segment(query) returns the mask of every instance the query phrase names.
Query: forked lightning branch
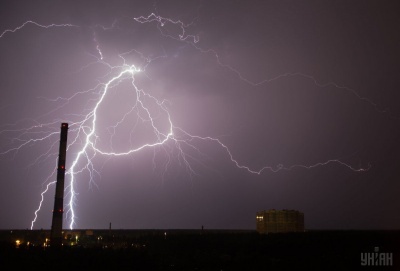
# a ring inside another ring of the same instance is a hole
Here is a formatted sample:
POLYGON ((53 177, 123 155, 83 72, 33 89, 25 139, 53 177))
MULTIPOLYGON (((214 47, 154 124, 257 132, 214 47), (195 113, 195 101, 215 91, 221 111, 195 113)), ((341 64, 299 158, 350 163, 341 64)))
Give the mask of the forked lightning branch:
MULTIPOLYGON (((219 148, 226 154, 226 159, 230 160, 234 166, 244 170, 250 174, 261 174, 265 171, 277 172, 298 169, 311 169, 334 163, 356 172, 366 171, 370 168, 357 168, 335 158, 310 165, 297 164, 286 166, 282 164, 274 166, 266 165, 260 168, 254 169, 241 162, 240 158, 234 157, 229 146, 220 139, 209 135, 194 135, 188 132, 184 128, 176 126, 168 108, 168 101, 162 100, 154 95, 152 89, 140 89, 135 81, 137 74, 146 74, 146 68, 150 65, 156 65, 155 61, 145 58, 143 54, 134 48, 127 52, 119 54, 115 57, 123 61, 122 65, 116 66, 104 61, 104 53, 101 49, 101 43, 94 37, 95 44, 94 48, 98 53, 97 64, 105 65, 112 71, 107 75, 108 79, 86 91, 73 93, 69 98, 58 98, 66 101, 63 107, 68 107, 68 103, 82 94, 100 89, 93 107, 81 115, 80 121, 62 120, 68 122, 74 135, 68 144, 68 150, 77 146, 78 151, 67 155, 67 159, 71 161, 71 167, 65 172, 68 177, 66 186, 67 206, 65 214, 72 230, 76 225, 76 201, 79 193, 76 189, 80 174, 87 171, 92 179, 96 174, 96 166, 94 160, 95 156, 103 156, 107 157, 140 155, 145 149, 163 148, 167 153, 171 144, 178 154, 180 163, 184 166, 188 174, 196 174, 191 162, 189 153, 185 150, 189 149, 201 152, 195 143, 202 141, 219 148), (124 150, 118 151, 103 146, 98 142, 103 142, 99 130, 99 124, 102 120, 100 112, 109 98, 110 92, 117 91, 121 84, 129 82, 130 95, 125 98, 132 100, 131 105, 111 127, 115 128, 128 122, 132 127, 138 124, 130 121, 130 117, 134 115, 136 120, 144 123, 152 135, 148 141, 140 145, 127 144, 124 150), (124 56, 132 52, 146 59, 146 65, 140 67, 135 63, 130 63, 124 56)), ((266 83, 276 79, 291 75, 287 74, 257 83, 252 82, 242 76, 239 71, 221 62, 216 51, 209 49, 203 49, 198 46, 199 38, 195 35, 189 35, 187 29, 191 24, 185 24, 179 20, 174 20, 152 14, 146 17, 142 16, 132 19, 138 24, 154 24, 163 38, 168 39, 173 39, 191 46, 202 54, 211 54, 214 58, 216 64, 229 70, 237 75, 238 79, 253 85, 266 83), (162 28, 167 24, 174 24, 182 32, 175 34, 165 33, 162 28)), ((47 128, 58 126, 60 122, 55 121, 50 123, 42 123, 26 128, 4 130, 0 133, 17 132, 26 135, 32 135, 29 139, 7 149, 0 154, 7 155, 23 151, 33 144, 46 140, 54 138, 54 145, 57 141, 58 132, 48 132, 44 135, 31 132, 36 129, 50 130, 47 128)), ((27 21, 19 26, 5 30, 0 35, 0 42, 7 42, 7 35, 16 34, 24 27, 31 25, 44 29, 64 27, 71 28, 80 28, 74 24, 55 24, 45 25, 32 21, 27 21)), ((56 168, 47 174, 45 189, 41 193, 39 203, 31 223, 31 229, 33 228, 43 204, 44 196, 55 182, 54 177, 56 168)), ((317 83, 314 77, 297 73, 292 76, 303 76, 317 83)), ((353 90, 348 89, 354 94, 361 99, 353 90)), ((98 78, 105 76, 99 74, 98 78)), ((43 155, 49 155, 46 151, 43 155)))

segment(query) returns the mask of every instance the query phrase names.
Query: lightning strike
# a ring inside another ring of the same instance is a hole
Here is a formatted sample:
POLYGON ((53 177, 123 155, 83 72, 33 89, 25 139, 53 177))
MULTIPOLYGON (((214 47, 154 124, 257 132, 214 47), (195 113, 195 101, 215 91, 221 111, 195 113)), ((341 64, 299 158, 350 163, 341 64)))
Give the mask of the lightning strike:
POLYGON ((378 104, 367 98, 362 96, 355 90, 346 86, 342 86, 334 82, 320 83, 314 76, 298 72, 290 72, 278 75, 278 76, 261 80, 257 82, 250 80, 244 76, 242 74, 239 70, 223 62, 217 52, 212 49, 204 49, 199 47, 198 43, 200 39, 198 35, 187 35, 187 28, 191 26, 194 23, 185 24, 179 20, 174 21, 174 20, 160 16, 151 13, 148 17, 140 16, 133 19, 141 24, 157 22, 157 28, 162 36, 175 40, 187 43, 188 44, 200 52, 206 54, 210 54, 213 56, 220 67, 227 69, 237 76, 242 81, 254 87, 260 86, 278 80, 289 77, 302 77, 313 82, 317 87, 322 88, 333 87, 336 89, 341 89, 349 92, 357 98, 365 102, 374 107, 377 112, 382 113, 388 112, 388 108, 381 109, 378 104), (165 32, 162 28, 168 23, 179 26, 181 32, 177 37, 165 32))
MULTIPOLYGON (((72 230, 76 224, 76 213, 75 209, 77 198, 76 184, 80 173, 87 171, 90 177, 90 183, 95 185, 95 174, 100 175, 93 163, 94 158, 97 154, 106 157, 127 156, 132 155, 146 149, 163 148, 167 154, 167 144, 171 141, 178 151, 179 159, 186 168, 190 175, 196 174, 189 161, 190 155, 184 151, 184 145, 196 151, 201 152, 196 146, 195 141, 205 141, 215 145, 224 150, 228 158, 237 168, 242 169, 251 174, 261 174, 265 171, 277 172, 293 170, 297 168, 310 169, 335 163, 345 167, 354 172, 360 172, 367 171, 371 165, 366 168, 356 168, 337 159, 332 159, 310 165, 289 165, 265 166, 258 169, 253 169, 241 163, 232 153, 228 146, 220 139, 209 136, 192 135, 181 128, 174 125, 172 118, 167 106, 168 102, 164 100, 160 101, 148 91, 139 88, 135 82, 137 74, 146 74, 146 68, 155 60, 146 57, 136 49, 117 55, 124 62, 119 66, 114 66, 104 61, 104 57, 100 44, 95 33, 93 33, 93 41, 98 54, 96 63, 104 65, 111 70, 108 74, 111 78, 104 83, 100 83, 91 89, 76 92, 67 98, 60 97, 50 100, 54 102, 63 101, 62 105, 48 113, 48 115, 65 106, 73 99, 81 95, 94 92, 98 96, 94 105, 87 114, 78 115, 83 119, 79 121, 71 121, 70 128, 75 134, 68 146, 68 150, 82 141, 82 145, 74 155, 71 166, 66 173, 70 180, 67 187, 69 200, 66 215, 69 221, 69 226, 72 230), (121 118, 108 128, 110 135, 109 150, 101 145, 101 137, 99 133, 100 111, 110 92, 118 91, 118 85, 130 81, 130 88, 135 98, 132 101, 133 105, 123 114, 121 118), (135 122, 131 123, 133 132, 140 122, 152 131, 153 138, 149 142, 136 146, 132 142, 130 147, 122 151, 112 150, 112 139, 115 134, 115 130, 131 116, 136 114, 135 122), (146 64, 141 67, 129 64, 125 57, 132 53, 139 54, 146 64), (156 118, 163 117, 164 122, 161 126, 156 118)), ((257 86, 263 84, 289 76, 301 76, 313 81, 319 87, 331 86, 349 91, 362 100, 366 101, 377 108, 377 105, 368 99, 360 96, 352 89, 340 86, 334 83, 320 84, 314 77, 300 73, 287 73, 271 79, 266 79, 259 82, 253 82, 247 79, 237 70, 221 61, 216 51, 199 47, 199 36, 187 34, 191 24, 185 24, 181 21, 162 17, 153 13, 146 17, 142 16, 133 19, 140 24, 155 22, 162 36, 186 43, 202 53, 211 53, 215 58, 217 63, 237 75, 239 79, 253 86, 257 86), (181 32, 176 36, 163 30, 166 24, 173 24, 179 28, 181 32)), ((14 139, 18 144, 14 147, 1 152, 0 155, 15 153, 30 145, 53 138, 58 132, 48 132, 43 136, 31 137, 36 134, 41 135, 36 130, 44 127, 48 128, 61 120, 45 124, 39 124, 23 130, 9 129, 0 130, 0 133, 22 132, 20 137, 14 139)), ((43 28, 60 27, 80 27, 72 24, 58 24, 42 25, 32 21, 27 21, 16 28, 3 31, 0 36, 1 39, 8 33, 14 33, 30 24, 43 28)), ((34 214, 34 218, 30 225, 32 230, 36 221, 44 199, 44 195, 55 182, 50 180, 54 177, 55 169, 45 180, 46 185, 41 194, 39 205, 34 214)), ((50 150, 44 154, 45 159, 51 159, 50 150)), ((171 161, 169 159, 165 166, 166 169, 171 161)))
POLYGON ((78 26, 71 24, 55 24, 43 25, 33 21, 29 21, 31 20, 24 22, 23 24, 13 29, 9 29, 5 30, 0 34, 0 39, 8 33, 14 33, 20 30, 26 26, 30 24, 32 24, 41 28, 47 28, 45 29, 56 27, 78 27, 78 26))

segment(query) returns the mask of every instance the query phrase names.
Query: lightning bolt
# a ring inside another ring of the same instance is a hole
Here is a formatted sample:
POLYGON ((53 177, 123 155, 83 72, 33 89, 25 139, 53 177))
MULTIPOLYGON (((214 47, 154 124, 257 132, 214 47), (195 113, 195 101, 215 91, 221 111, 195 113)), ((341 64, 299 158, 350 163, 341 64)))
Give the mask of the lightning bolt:
MULTIPOLYGON (((188 148, 201 154, 201 150, 196 145, 197 141, 209 142, 225 151, 227 157, 237 168, 242 169, 251 174, 261 174, 265 171, 277 172, 293 170, 297 168, 310 169, 335 163, 345 167, 354 172, 360 172, 367 171, 371 165, 366 168, 356 168, 338 159, 332 159, 311 165, 303 165, 299 164, 287 166, 280 164, 274 167, 270 166, 264 166, 258 169, 253 169, 241 163, 234 156, 227 145, 220 139, 215 137, 194 135, 175 125, 169 110, 169 102, 165 100, 160 100, 147 90, 142 90, 135 81, 140 74, 146 76, 146 68, 156 59, 166 57, 162 56, 152 59, 134 49, 118 55, 122 62, 118 67, 106 62, 95 32, 93 32, 93 40, 98 56, 96 61, 82 68, 86 68, 94 63, 100 64, 109 68, 109 73, 101 78, 108 78, 90 89, 76 92, 69 97, 59 97, 50 101, 63 103, 47 114, 50 114, 65 106, 74 99, 83 95, 93 95, 92 101, 93 105, 86 109, 87 113, 74 116, 69 122, 70 131, 73 140, 68 145, 68 149, 77 148, 70 168, 66 173, 69 177, 70 181, 67 187, 68 206, 66 214, 71 230, 76 224, 76 213, 75 209, 78 193, 76 189, 79 173, 88 172, 90 177, 90 184, 95 184, 95 175, 99 174, 94 164, 94 158, 99 155, 105 157, 131 156, 146 149, 154 150, 159 148, 167 154, 166 170, 171 162, 170 149, 177 150, 177 157, 180 162, 187 170, 188 174, 192 176, 196 174, 190 162, 193 157, 184 148, 188 148), (130 104, 114 123, 105 129, 101 126, 101 113, 111 94, 119 91, 122 84, 126 90, 126 82, 130 83, 128 95, 125 91, 130 104), (131 128, 131 135, 135 134, 140 128, 151 132, 151 137, 147 138, 145 143, 130 142, 130 146, 122 151, 113 146, 113 139, 118 128, 127 123, 131 128), (133 65, 127 60, 127 56, 132 54, 137 55, 143 60, 144 65, 133 65), (109 132, 109 141, 106 145, 103 136, 104 130, 109 132)), ((313 81, 319 87, 332 86, 349 91, 360 99, 365 101, 377 108, 377 105, 368 99, 360 96, 353 90, 334 83, 320 84, 314 77, 300 73, 287 73, 271 79, 266 79, 259 82, 253 82, 247 79, 236 69, 222 62, 216 51, 199 47, 199 36, 188 34, 188 29, 192 24, 186 24, 181 21, 162 17, 153 13, 146 17, 141 16, 132 19, 139 24, 155 23, 162 36, 186 43, 202 53, 212 54, 218 64, 236 74, 239 79, 253 86, 257 86, 263 84, 289 76, 301 76, 313 81), (179 34, 170 33, 163 28, 168 24, 172 24, 180 29, 179 34)), ((57 156, 52 152, 59 132, 53 130, 54 125, 66 120, 58 119, 52 122, 34 125, 24 129, 13 129, 4 127, 0 133, 21 133, 12 142, 15 146, 1 152, 0 155, 15 154, 24 148, 46 141, 54 142, 47 152, 37 158, 35 162, 53 159, 57 156)), ((72 24, 58 24, 42 25, 32 21, 27 21, 16 28, 3 31, 0 38, 4 37, 7 33, 14 33, 26 26, 31 24, 41 28, 64 27, 80 27, 72 24)), ((45 180, 40 202, 34 214, 34 218, 30 225, 32 230, 44 200, 44 195, 55 182, 51 180, 55 173, 55 169, 45 180)), ((103 27, 103 30, 113 28, 115 23, 109 28, 103 27)), ((10 128, 17 124, 9 124, 10 128)))
POLYGON ((261 80, 257 82, 250 80, 244 76, 242 74, 239 70, 229 65, 222 62, 218 53, 212 49, 204 49, 198 46, 198 43, 200 39, 198 35, 187 35, 188 30, 186 29, 195 23, 186 24, 179 20, 173 20, 152 13, 146 17, 142 16, 133 18, 135 21, 143 24, 157 22, 157 28, 162 36, 188 44, 200 52, 207 54, 211 54, 216 60, 219 66, 229 70, 237 76, 242 81, 254 87, 269 83, 281 79, 289 77, 302 77, 312 81, 316 86, 321 88, 332 87, 344 90, 349 92, 357 98, 365 102, 374 107, 375 110, 380 113, 384 113, 388 112, 388 108, 381 109, 378 104, 377 104, 370 99, 362 96, 355 90, 346 86, 340 85, 334 82, 320 83, 314 76, 299 72, 290 72, 279 75, 275 77, 261 80), (180 29, 180 34, 174 35, 163 29, 166 24, 172 24, 176 26, 180 29))
POLYGON ((0 34, 0 39, 8 33, 14 33, 20 30, 26 26, 30 24, 32 24, 41 28, 47 28, 45 29, 56 27, 78 27, 77 25, 69 24, 55 24, 43 25, 33 21, 29 21, 31 20, 24 22, 23 24, 13 29, 8 29, 4 31, 0 34))

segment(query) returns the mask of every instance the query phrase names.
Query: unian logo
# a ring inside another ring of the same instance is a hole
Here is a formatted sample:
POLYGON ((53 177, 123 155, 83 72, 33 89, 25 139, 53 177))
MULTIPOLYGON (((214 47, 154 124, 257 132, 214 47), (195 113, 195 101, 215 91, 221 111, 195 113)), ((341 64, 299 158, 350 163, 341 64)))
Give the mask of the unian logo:
POLYGON ((379 247, 375 247, 373 253, 361 253, 361 265, 364 266, 392 266, 393 264, 393 254, 391 253, 383 252, 379 252, 379 247))

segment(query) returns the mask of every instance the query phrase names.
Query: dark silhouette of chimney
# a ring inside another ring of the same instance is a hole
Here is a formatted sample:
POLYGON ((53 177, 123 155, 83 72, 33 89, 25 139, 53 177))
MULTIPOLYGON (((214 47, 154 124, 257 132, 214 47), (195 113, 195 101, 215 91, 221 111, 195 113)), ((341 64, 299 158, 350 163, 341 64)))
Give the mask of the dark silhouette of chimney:
POLYGON ((64 188, 65 171, 66 153, 67 143, 68 123, 62 123, 61 126, 60 142, 57 172, 57 179, 56 184, 54 205, 51 230, 50 243, 51 247, 56 248, 62 247, 62 242, 63 238, 62 233, 63 208, 64 188))

